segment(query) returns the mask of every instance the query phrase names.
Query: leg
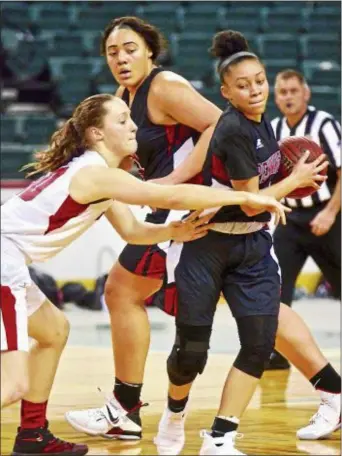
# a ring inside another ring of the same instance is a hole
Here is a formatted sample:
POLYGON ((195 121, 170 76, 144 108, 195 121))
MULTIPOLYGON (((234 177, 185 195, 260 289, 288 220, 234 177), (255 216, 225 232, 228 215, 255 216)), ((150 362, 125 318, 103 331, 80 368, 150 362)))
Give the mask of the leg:
POLYGON ((108 277, 105 289, 105 299, 110 314, 115 370, 115 384, 112 398, 103 407, 90 410, 80 410, 67 412, 65 418, 76 430, 92 435, 97 435, 113 439, 140 439, 142 434, 139 410, 142 405, 140 399, 146 359, 150 341, 150 330, 148 316, 143 302, 160 288, 165 270, 165 256, 158 246, 141 246, 127 245, 121 254, 119 260, 113 267, 108 277), (125 420, 121 420, 122 427, 118 426, 118 416, 125 416, 125 420))
POLYGON ((341 299, 341 219, 339 214, 332 227, 326 235, 319 237, 313 235, 313 243, 311 255, 321 270, 324 276, 331 286, 333 292, 333 296, 337 299, 341 299))
POLYGON ((110 314, 114 361, 115 365, 115 373, 117 378, 124 382, 131 383, 143 383, 144 370, 150 341, 150 329, 148 317, 145 307, 144 302, 149 296, 158 291, 162 284, 161 280, 148 277, 139 276, 130 272, 117 262, 113 267, 107 280, 105 291, 105 299, 110 314))
MULTIPOLYGON (((13 285, 12 287, 2 284, 1 287, 1 408, 16 402, 24 397, 29 388, 28 349, 27 314, 26 297, 26 291, 25 286, 13 285)), ((2 282, 6 280, 1 276, 2 282)))
POLYGON ((305 262, 308 257, 307 253, 301 244, 301 231, 293 224, 289 220, 287 226, 279 225, 276 229, 274 235, 274 249, 280 266, 282 278, 281 297, 281 301, 290 306, 291 306, 292 302, 295 285, 298 276, 303 267, 305 262))
POLYGON ((235 447, 234 443, 239 422, 258 384, 274 346, 278 322, 280 287, 279 267, 271 255, 272 239, 267 232, 261 231, 244 237, 244 254, 237 267, 225 276, 223 291, 224 295, 237 322, 239 336, 241 345, 241 349, 232 367, 229 372, 223 389, 219 409, 212 426, 212 431, 203 434, 204 441, 200 453, 201 455, 218 454, 241 454, 235 447))
MULTIPOLYGON (((213 318, 221 287, 221 270, 219 274, 217 268, 221 269, 220 263, 212 251, 212 244, 204 238, 183 246, 181 257, 174 274, 178 295, 178 310, 176 320, 176 339, 172 350, 167 362, 167 369, 169 380, 168 401, 159 424, 158 433, 154 440, 160 455, 166 452, 179 455, 185 443, 185 434, 184 429, 186 414, 185 410, 188 400, 188 396, 193 382, 197 376, 203 372, 206 363, 213 318)), ((172 246, 168 254, 173 255, 172 246)))
POLYGON ((22 399, 27 392, 29 388, 28 354, 27 352, 21 351, 9 351, 5 352, 1 352, 1 408, 12 404, 22 399))

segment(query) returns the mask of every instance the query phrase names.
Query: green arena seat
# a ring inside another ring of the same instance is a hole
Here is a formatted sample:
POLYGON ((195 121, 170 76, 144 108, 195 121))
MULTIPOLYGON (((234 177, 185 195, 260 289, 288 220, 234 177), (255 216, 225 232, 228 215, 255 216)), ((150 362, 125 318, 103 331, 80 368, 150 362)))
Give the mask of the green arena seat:
POLYGON ((48 144, 51 136, 54 132, 56 128, 56 118, 53 116, 34 115, 26 117, 23 121, 23 130, 25 138, 25 142, 32 144, 48 144))
POLYGON ((301 56, 305 59, 313 59, 325 61, 340 61, 341 57, 341 42, 340 38, 338 34, 318 33, 313 34, 308 34, 299 38, 301 56))
POLYGON ((274 33, 266 34, 266 33, 257 37, 259 46, 259 50, 263 59, 277 59, 281 58, 292 59, 297 59, 298 53, 298 43, 296 35, 288 34, 282 34, 274 33))
POLYGON ((18 141, 19 137, 18 121, 16 116, 3 114, 1 117, 1 142, 3 143, 10 142, 10 143, 18 141))

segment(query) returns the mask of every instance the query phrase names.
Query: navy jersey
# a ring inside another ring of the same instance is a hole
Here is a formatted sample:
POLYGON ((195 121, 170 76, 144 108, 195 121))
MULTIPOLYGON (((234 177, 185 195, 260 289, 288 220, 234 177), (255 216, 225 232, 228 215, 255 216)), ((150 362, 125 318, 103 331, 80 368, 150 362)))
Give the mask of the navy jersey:
MULTIPOLYGON (((144 177, 146 180, 164 177, 171 173, 192 151, 201 133, 189 127, 181 124, 169 125, 159 125, 155 124, 149 119, 148 114, 147 100, 150 86, 155 76, 165 70, 162 68, 155 68, 138 89, 133 101, 131 108, 131 117, 138 127, 137 136, 138 149, 137 154, 140 163, 144 170, 144 177)), ((165 221, 169 211, 167 210, 160 210, 148 217, 152 221, 162 223, 165 221)), ((129 105, 129 92, 125 88, 122 98, 129 105)))
MULTIPOLYGON (((248 119, 233 106, 228 105, 218 122, 209 146, 208 155, 202 175, 206 177, 203 184, 215 186, 219 184, 232 188, 231 180, 247 180, 259 175, 259 189, 272 185, 274 177, 279 169, 281 157, 278 144, 275 138, 270 122, 263 116, 260 123, 248 119), (210 180, 207 176, 210 169, 210 180)), ((228 221, 247 222, 253 221, 268 222, 271 217, 270 213, 265 212, 249 218, 238 206, 225 206, 213 218, 212 222, 224 222, 228 221)))

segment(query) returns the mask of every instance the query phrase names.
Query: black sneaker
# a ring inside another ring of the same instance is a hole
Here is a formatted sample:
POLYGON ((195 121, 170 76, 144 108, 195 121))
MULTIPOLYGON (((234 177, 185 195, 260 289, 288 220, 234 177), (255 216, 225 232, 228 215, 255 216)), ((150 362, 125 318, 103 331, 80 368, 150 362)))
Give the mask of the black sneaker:
POLYGON ((290 363, 281 354, 276 351, 275 351, 271 354, 269 362, 266 365, 265 370, 283 370, 290 369, 290 363))
POLYGON ((88 446, 86 445, 67 442, 55 437, 48 429, 48 422, 47 420, 45 426, 32 429, 22 429, 19 427, 14 446, 11 456, 44 456, 48 455, 53 456, 85 456, 88 452, 88 446))

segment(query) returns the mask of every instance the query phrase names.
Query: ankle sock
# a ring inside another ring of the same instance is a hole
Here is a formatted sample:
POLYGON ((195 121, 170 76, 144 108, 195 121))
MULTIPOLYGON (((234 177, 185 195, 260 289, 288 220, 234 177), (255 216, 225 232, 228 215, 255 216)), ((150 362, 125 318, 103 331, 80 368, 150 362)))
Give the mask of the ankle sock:
POLYGON ((189 398, 189 396, 187 396, 184 398, 180 400, 176 400, 168 396, 168 407, 171 412, 176 413, 182 412, 184 410, 189 398))
POLYGON ((334 394, 341 394, 341 378, 340 376, 331 365, 329 362, 325 367, 314 376, 310 379, 310 383, 313 385, 316 390, 319 390, 334 394))
POLYGON ((236 431, 238 427, 239 421, 239 419, 233 416, 224 417, 220 416, 216 416, 213 424, 211 429, 212 431, 211 433, 212 437, 223 437, 224 435, 225 434, 229 432, 236 431))
POLYGON ((48 401, 40 403, 35 403, 25 400, 21 400, 21 423, 20 425, 21 429, 32 429, 40 427, 44 427, 46 422, 46 412, 48 401))
POLYGON ((132 409, 139 403, 140 399, 141 392, 143 384, 132 383, 124 382, 115 377, 115 384, 113 392, 115 397, 124 408, 128 411, 132 409))

